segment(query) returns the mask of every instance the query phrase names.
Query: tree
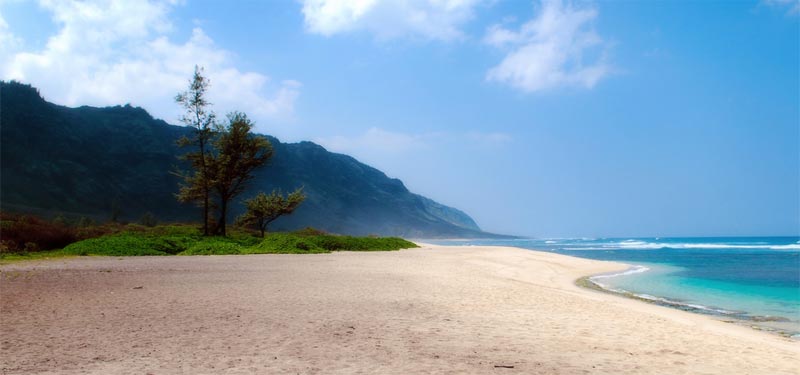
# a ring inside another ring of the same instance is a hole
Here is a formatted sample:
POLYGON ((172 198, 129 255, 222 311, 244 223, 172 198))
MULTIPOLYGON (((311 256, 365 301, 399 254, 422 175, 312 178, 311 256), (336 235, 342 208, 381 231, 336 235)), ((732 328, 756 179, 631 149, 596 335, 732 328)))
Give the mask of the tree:
POLYGON ((280 190, 273 190, 271 194, 267 195, 261 192, 253 198, 245 201, 247 212, 238 218, 239 224, 254 226, 259 230, 263 238, 269 224, 281 216, 290 214, 304 201, 306 197, 301 188, 299 188, 285 197, 280 190))
POLYGON ((119 222, 122 211, 121 209, 117 198, 114 198, 111 203, 110 208, 110 212, 109 221, 113 223, 117 223, 119 222))
POLYGON ((216 150, 216 154, 209 158, 208 168, 212 186, 218 200, 220 216, 217 225, 217 234, 226 235, 226 227, 228 203, 245 189, 246 183, 253 178, 253 171, 266 163, 273 154, 272 146, 266 138, 252 134, 251 131, 253 124, 245 114, 240 112, 233 112, 228 115, 228 123, 226 127, 219 127, 213 145, 216 150))
POLYGON ((139 221, 140 224, 145 226, 148 227, 152 227, 156 226, 158 222, 154 215, 150 212, 149 211, 144 213, 141 217, 139 221))
POLYGON ((178 142, 179 147, 197 146, 197 151, 188 153, 182 156, 182 160, 187 160, 193 170, 192 172, 180 172, 176 173, 183 179, 177 198, 180 202, 195 202, 203 208, 203 235, 209 235, 209 222, 211 182, 208 167, 208 162, 211 154, 208 146, 214 134, 215 114, 207 108, 211 105, 206 98, 206 94, 210 81, 202 75, 203 71, 201 67, 195 66, 194 74, 187 91, 178 94, 175 98, 176 102, 184 108, 185 112, 180 119, 184 124, 195 129, 192 138, 182 137, 178 142))

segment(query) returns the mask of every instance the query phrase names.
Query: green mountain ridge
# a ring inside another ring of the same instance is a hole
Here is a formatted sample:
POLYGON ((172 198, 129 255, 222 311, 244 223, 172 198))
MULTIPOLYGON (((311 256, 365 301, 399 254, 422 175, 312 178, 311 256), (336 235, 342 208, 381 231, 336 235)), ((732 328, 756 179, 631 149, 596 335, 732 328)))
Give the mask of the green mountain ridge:
MULTIPOLYGON (((177 147, 175 141, 182 135, 191 134, 191 128, 172 125, 149 115, 143 108, 129 106, 70 108, 46 102, 32 86, 16 82, 0 82, 0 203, 3 209, 50 215, 89 216, 103 221, 116 211, 120 218, 134 221, 149 211, 161 221, 198 221, 199 210, 175 201, 178 179, 169 172, 180 162, 177 156, 185 152, 177 147)), ((304 186, 307 199, 294 214, 280 219, 273 224, 272 230, 290 230, 311 226, 334 233, 358 235, 376 234, 421 238, 448 237, 498 237, 480 229, 473 219, 463 212, 410 192, 400 180, 387 177, 384 173, 349 156, 330 152, 313 142, 285 143, 267 135, 276 152, 267 166, 258 171, 248 190, 235 203, 231 218, 243 211, 241 201, 261 191, 270 192, 274 187, 289 191, 299 186, 304 186)))

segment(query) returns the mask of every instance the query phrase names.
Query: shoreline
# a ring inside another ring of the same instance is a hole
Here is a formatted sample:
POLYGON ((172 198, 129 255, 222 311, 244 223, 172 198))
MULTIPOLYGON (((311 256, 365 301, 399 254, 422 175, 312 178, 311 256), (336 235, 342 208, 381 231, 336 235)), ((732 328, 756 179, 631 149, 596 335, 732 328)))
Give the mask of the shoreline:
POLYGON ((509 247, 462 246, 428 246, 392 252, 345 252, 309 255, 254 255, 171 257, 86 257, 17 263, 0 266, 0 338, 0 373, 172 373, 176 372, 299 373, 544 373, 560 374, 603 373, 661 374, 668 368, 673 373, 794 374, 800 345, 782 337, 722 322, 706 316, 644 303, 580 287, 574 281, 586 275, 623 270, 627 265, 509 247))
MULTIPOLYGON (((695 314, 709 317, 722 322, 735 324, 744 327, 800 342, 800 332, 791 331, 765 324, 771 322, 785 322, 786 317, 756 316, 746 314, 717 312, 716 309, 704 306, 696 306, 671 300, 665 297, 655 296, 648 298, 640 294, 626 290, 613 289, 605 286, 593 280, 597 275, 588 275, 575 280, 575 284, 584 288, 624 298, 695 314)), ((628 269, 635 269, 635 265, 628 269)))
MULTIPOLYGON (((652 295, 634 292, 629 290, 612 288, 594 279, 623 276, 630 274, 650 271, 650 267, 618 261, 608 261, 596 260, 603 262, 612 262, 624 265, 626 268, 594 274, 583 275, 574 281, 576 285, 588 289, 628 299, 708 317, 727 323, 734 324, 754 330, 768 333, 800 342, 800 329, 782 323, 793 323, 789 317, 773 315, 755 315, 745 311, 731 311, 701 304, 685 303, 681 301, 658 295, 652 295)), ((535 252, 554 254, 573 257, 574 256, 551 251, 547 251, 522 247, 498 245, 495 247, 506 247, 535 252)), ((426 246, 484 246, 482 245, 439 245, 413 241, 426 246)), ((582 259, 592 259, 586 258, 576 257, 582 259)))

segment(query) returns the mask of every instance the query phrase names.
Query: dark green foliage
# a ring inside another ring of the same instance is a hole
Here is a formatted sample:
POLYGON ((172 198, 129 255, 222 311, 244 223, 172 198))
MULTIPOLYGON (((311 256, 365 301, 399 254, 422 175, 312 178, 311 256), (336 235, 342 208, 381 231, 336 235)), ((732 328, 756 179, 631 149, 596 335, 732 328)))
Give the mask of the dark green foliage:
POLYGON ((40 252, 37 244, 30 242, 23 244, 21 249, 13 252, 0 252, 0 263, 12 261, 50 257, 77 256, 156 256, 179 255, 227 255, 250 254, 305 254, 328 253, 334 251, 383 251, 417 247, 415 244, 399 238, 379 238, 338 236, 323 234, 312 234, 307 230, 306 234, 288 233, 271 233, 262 239, 240 231, 232 231, 229 237, 214 237, 204 236, 196 227, 188 225, 173 225, 159 226, 151 228, 133 224, 115 226, 120 232, 82 240, 68 245, 61 250, 40 252))
POLYGON ((141 233, 128 232, 84 240, 71 244, 63 249, 63 253, 73 255, 90 255, 123 256, 162 255, 172 255, 177 254, 189 248, 189 246, 198 240, 189 236, 154 236, 141 233))
POLYGON ((64 226, 68 225, 68 221, 64 216, 59 214, 54 218, 53 217, 52 223, 58 225, 62 225, 64 226))
POLYGON ((60 253, 66 255, 138 256, 145 255, 224 255, 247 254, 301 254, 324 253, 335 251, 384 251, 418 247, 414 244, 400 238, 378 238, 324 235, 300 235, 293 233, 271 233, 261 240, 245 233, 233 232, 230 237, 214 237, 202 236, 200 231, 190 226, 167 226, 151 228, 129 226, 128 230, 124 232, 76 242, 64 248, 60 253))
POLYGON ((224 237, 205 237, 190 246, 178 255, 230 255, 241 254, 243 247, 243 245, 234 240, 224 237))
POLYGON ((218 204, 219 216, 217 223, 217 234, 225 236, 229 203, 235 197, 242 193, 252 179, 254 170, 264 165, 273 155, 272 145, 262 136, 254 136, 251 132, 253 124, 244 113, 234 112, 228 115, 228 122, 227 126, 219 128, 213 142, 214 150, 207 164, 209 182, 218 204))
MULTIPOLYGON (((68 108, 45 102, 34 87, 18 83, 0 81, 0 176, 1 204, 4 209, 35 213, 44 217, 60 213, 70 217, 88 216, 101 221, 107 220, 115 201, 119 204, 119 221, 137 221, 146 212, 151 212, 162 221, 189 221, 198 219, 198 213, 174 199, 180 177, 168 172, 176 167, 188 171, 190 161, 180 161, 176 157, 184 153, 175 143, 180 137, 192 137, 193 128, 174 126, 153 118, 143 109, 129 106, 68 108)), ((480 231, 476 224, 463 212, 444 206, 408 191, 400 180, 388 178, 385 174, 346 155, 332 153, 311 142, 288 144, 267 136, 274 149, 274 155, 268 166, 256 171, 249 189, 241 194, 244 199, 253 197, 258 191, 290 190, 303 185, 307 199, 292 215, 281 217, 270 226, 276 230, 291 230, 312 226, 334 233, 396 235, 407 237, 484 237, 492 235, 480 231)), ((230 209, 233 217, 243 213, 244 206, 237 198, 230 209)))
MULTIPOLYGON (((262 238, 256 236, 249 232, 238 230, 231 230, 228 234, 224 239, 234 242, 245 247, 249 246, 253 246, 261 242, 262 238)), ((219 237, 212 237, 215 238, 221 238, 219 237)))
POLYGON ((238 223, 242 225, 255 227, 263 237, 270 223, 282 216, 290 214, 305 200, 306 196, 302 193, 302 188, 298 188, 293 192, 286 196, 278 189, 273 190, 271 194, 267 195, 261 192, 253 198, 245 201, 246 208, 246 212, 237 219, 238 223))
POLYGON ((415 248, 419 246, 402 238, 392 237, 359 237, 345 236, 319 235, 304 237, 316 245, 330 251, 377 251, 396 250, 406 248, 415 248))
POLYGON ((292 233, 300 236, 312 236, 325 235, 329 234, 324 231, 311 227, 308 227, 295 231, 292 233))
POLYGON ((71 244, 63 249, 62 253, 72 255, 97 255, 120 256, 156 255, 173 255, 183 252, 202 239, 201 233, 192 225, 164 225, 151 228, 139 225, 126 225, 122 232, 88 239, 71 244))
POLYGON ((157 225, 157 221, 155 217, 152 213, 148 212, 144 213, 138 222, 142 225, 143 225, 147 227, 153 227, 157 225))
POLYGON ((317 245, 307 237, 302 237, 286 233, 271 233, 264 238, 260 243, 247 249, 246 254, 288 253, 326 253, 330 251, 317 245))
POLYGON ((401 238, 392 237, 382 238, 359 237, 328 235, 301 235, 294 233, 269 233, 261 243, 255 246, 242 249, 242 253, 248 254, 263 253, 322 253, 336 251, 386 251, 418 247, 417 245, 401 238))
POLYGON ((111 204, 111 211, 109 217, 109 221, 113 223, 116 223, 120 221, 121 211, 118 201, 114 199, 111 204))
POLYGON ((175 173, 183 179, 177 197, 180 202, 194 202, 202 208, 203 234, 209 235, 210 193, 212 178, 209 174, 209 160, 214 156, 210 149, 210 143, 214 134, 215 114, 207 108, 211 105, 205 97, 210 83, 202 74, 203 68, 195 66, 193 77, 190 82, 188 90, 177 95, 174 100, 186 111, 180 120, 183 124, 192 129, 192 136, 181 136, 176 143, 181 147, 192 146, 196 147, 196 151, 191 151, 181 156, 182 159, 188 162, 192 169, 191 171, 179 171, 175 173))
POLYGON ((88 227, 93 226, 95 225, 95 221, 91 218, 83 216, 79 218, 80 219, 76 222, 76 226, 81 227, 88 227))

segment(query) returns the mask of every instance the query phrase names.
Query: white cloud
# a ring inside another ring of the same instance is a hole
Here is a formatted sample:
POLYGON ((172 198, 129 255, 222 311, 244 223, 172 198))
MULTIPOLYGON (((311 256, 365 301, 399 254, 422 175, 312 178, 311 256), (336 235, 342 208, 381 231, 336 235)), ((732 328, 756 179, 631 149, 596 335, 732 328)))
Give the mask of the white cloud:
POLYGON ((787 13, 791 15, 800 15, 800 0, 763 0, 763 3, 769 6, 784 8, 788 8, 787 13))
POLYGON ((0 11, 0 56, 5 55, 9 53, 18 49, 21 45, 21 39, 15 36, 9 29, 9 27, 3 16, 0 11))
POLYGON ((511 30, 499 25, 490 27, 484 39, 486 43, 509 52, 500 64, 490 69, 487 75, 487 80, 505 83, 526 92, 532 92, 556 88, 565 86, 591 88, 612 71, 606 60, 607 43, 590 26, 597 17, 597 11, 593 8, 578 8, 569 3, 565 4, 558 0, 544 0, 536 16, 516 30, 511 30))
MULTIPOLYGON (((195 65, 203 66, 211 84, 209 97, 216 111, 222 113, 235 109, 245 111, 255 119, 290 114, 299 93, 300 84, 289 80, 274 84, 269 77, 257 72, 242 72, 234 66, 232 54, 216 45, 200 28, 194 28, 188 40, 176 43, 167 36, 174 27, 167 16, 175 2, 163 1, 129 1, 105 0, 74 2, 43 0, 40 5, 50 13, 59 30, 49 37, 43 50, 31 51, 19 48, 13 53, 0 57, 0 76, 4 79, 13 79, 33 84, 50 100, 65 105, 112 105, 128 103, 144 107, 155 116, 174 123, 181 111, 173 99, 178 92, 185 90, 195 65)), ((0 48, 4 40, 4 22, 0 22, 0 48)))
POLYGON ((387 39, 406 36, 412 36, 435 40, 451 40, 463 37, 460 27, 473 17, 473 9, 480 0, 302 0, 306 29, 310 32, 326 36, 353 31, 369 31, 381 39, 387 39))

